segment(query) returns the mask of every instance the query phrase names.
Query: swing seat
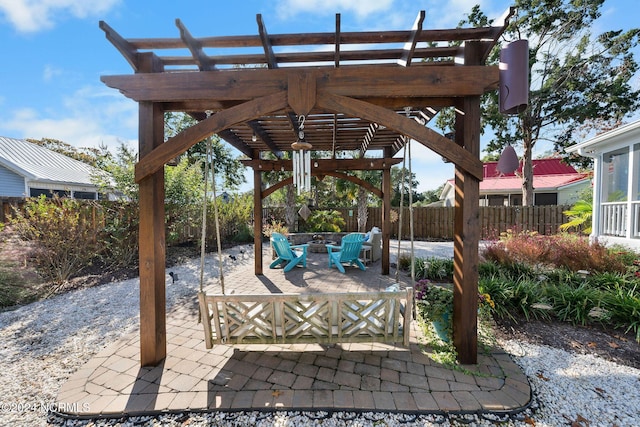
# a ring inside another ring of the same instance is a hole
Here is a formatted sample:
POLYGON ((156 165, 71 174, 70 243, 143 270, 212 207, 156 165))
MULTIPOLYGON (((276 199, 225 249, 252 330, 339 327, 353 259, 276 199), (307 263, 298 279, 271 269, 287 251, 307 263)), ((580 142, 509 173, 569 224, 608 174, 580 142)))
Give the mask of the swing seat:
POLYGON ((294 268, 295 266, 300 264, 304 267, 306 267, 307 261, 307 252, 308 244, 295 245, 291 245, 285 236, 275 231, 270 238, 271 244, 277 254, 277 258, 270 264, 269 268, 273 269, 279 265, 285 263, 284 272, 288 272, 294 268))
POLYGON ((335 264, 335 265, 341 273, 346 273, 343 263, 347 263, 350 265, 357 265, 361 270, 365 271, 366 267, 359 258, 364 240, 364 235, 360 233, 351 233, 344 237, 341 242, 341 246, 326 245, 329 259, 329 269, 335 264), (336 252, 333 250, 339 250, 336 252))

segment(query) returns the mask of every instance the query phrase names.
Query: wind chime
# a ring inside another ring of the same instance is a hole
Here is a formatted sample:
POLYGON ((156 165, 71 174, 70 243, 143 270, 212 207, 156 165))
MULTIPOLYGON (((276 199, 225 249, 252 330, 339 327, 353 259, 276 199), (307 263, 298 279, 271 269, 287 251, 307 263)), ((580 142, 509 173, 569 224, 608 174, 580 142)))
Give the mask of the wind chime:
POLYGON ((292 149, 293 173, 293 183, 297 190, 297 195, 311 191, 311 163, 310 150, 313 146, 309 143, 304 141, 304 128, 305 116, 301 115, 298 120, 299 128, 297 141, 291 144, 292 149))

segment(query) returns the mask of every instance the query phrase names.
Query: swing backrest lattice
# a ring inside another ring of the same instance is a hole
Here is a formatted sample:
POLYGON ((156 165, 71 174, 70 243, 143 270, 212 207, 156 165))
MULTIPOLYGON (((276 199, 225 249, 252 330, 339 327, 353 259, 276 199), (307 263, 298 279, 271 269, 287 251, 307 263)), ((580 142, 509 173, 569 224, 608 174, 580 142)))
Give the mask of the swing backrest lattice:
POLYGON ((413 300, 413 290, 409 287, 406 291, 387 292, 312 294, 238 295, 199 295, 201 311, 204 315, 205 338, 208 349, 215 343, 243 344, 266 343, 334 343, 357 342, 381 342, 402 343, 407 347, 409 342, 409 327, 411 320, 413 300))

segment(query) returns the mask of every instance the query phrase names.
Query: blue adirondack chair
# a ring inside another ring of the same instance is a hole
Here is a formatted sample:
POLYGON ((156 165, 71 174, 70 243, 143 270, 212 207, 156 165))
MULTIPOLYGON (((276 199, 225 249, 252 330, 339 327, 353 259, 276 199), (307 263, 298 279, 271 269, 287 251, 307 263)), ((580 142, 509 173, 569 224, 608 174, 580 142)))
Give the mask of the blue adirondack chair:
POLYGON ((349 263, 349 265, 357 265, 362 271, 366 270, 365 265, 360 261, 359 256, 364 240, 364 235, 360 233, 352 233, 345 236, 342 240, 340 246, 330 245, 326 245, 329 259, 329 268, 331 268, 334 263, 340 272, 345 273, 343 263, 349 263))
POLYGON ((279 233, 273 232, 271 238, 271 243, 278 257, 270 264, 269 268, 272 269, 281 264, 285 263, 284 272, 287 272, 293 269, 296 265, 300 264, 304 267, 306 267, 307 259, 307 252, 308 244, 296 245, 291 245, 285 236, 279 233))

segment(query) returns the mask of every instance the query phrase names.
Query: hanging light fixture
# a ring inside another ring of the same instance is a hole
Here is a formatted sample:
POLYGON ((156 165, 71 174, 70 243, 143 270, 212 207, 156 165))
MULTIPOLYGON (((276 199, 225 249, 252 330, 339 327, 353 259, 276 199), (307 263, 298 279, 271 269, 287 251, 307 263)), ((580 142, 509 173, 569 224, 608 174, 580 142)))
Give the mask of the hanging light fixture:
POLYGON ((310 192, 311 188, 311 165, 310 150, 313 146, 309 143, 304 141, 304 126, 305 118, 303 114, 299 118, 299 125, 298 140, 291 144, 292 149, 293 173, 293 183, 297 190, 297 194, 299 195, 303 192, 310 192))
POLYGON ((500 173, 505 174, 510 174, 514 172, 519 166, 519 160, 514 148, 513 148, 509 142, 504 149, 498 161, 496 168, 500 173))

